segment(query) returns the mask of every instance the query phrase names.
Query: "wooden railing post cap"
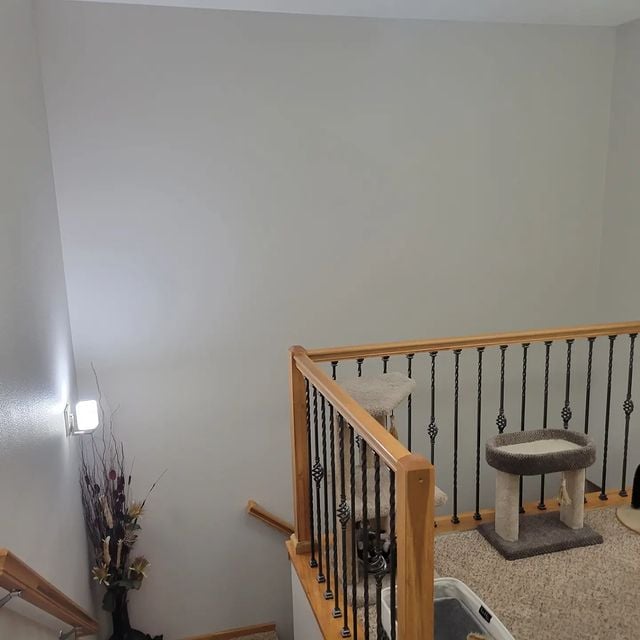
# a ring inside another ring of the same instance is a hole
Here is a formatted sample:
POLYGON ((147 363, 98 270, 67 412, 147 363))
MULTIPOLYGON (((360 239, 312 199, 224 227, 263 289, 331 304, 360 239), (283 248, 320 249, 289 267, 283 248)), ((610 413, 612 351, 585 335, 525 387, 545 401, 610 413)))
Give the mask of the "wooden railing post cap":
POLYGON ((406 472, 423 470, 428 471, 432 470, 434 467, 424 456, 412 453, 402 457, 398 461, 398 471, 406 472))

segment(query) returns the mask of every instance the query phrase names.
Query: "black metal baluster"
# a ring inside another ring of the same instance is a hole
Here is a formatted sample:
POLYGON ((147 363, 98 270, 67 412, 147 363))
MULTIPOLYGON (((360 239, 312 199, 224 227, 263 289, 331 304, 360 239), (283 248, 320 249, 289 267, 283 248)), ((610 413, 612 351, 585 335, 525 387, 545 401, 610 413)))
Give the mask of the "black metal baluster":
POLYGON ((382 357, 383 369, 383 373, 385 373, 385 375, 388 371, 388 367, 389 357, 388 355, 382 357))
MULTIPOLYGON (((351 633, 348 624, 348 579, 347 556, 347 526, 351 518, 351 511, 347 502, 346 495, 345 455, 344 446, 344 419, 342 415, 338 415, 338 422, 339 453, 340 475, 340 504, 336 512, 341 525, 342 592, 342 599, 344 611, 343 626, 341 633, 342 638, 350 637, 351 633)), ((334 609, 334 616, 336 617, 334 609)))
POLYGON ((362 367, 364 360, 364 358, 358 358, 357 361, 357 371, 358 377, 361 377, 362 375, 362 367))
POLYGON ((350 444, 350 494, 352 519, 351 520, 351 567, 352 605, 352 617, 353 636, 356 640, 358 636, 357 595, 357 543, 356 508, 356 491, 355 460, 355 433, 353 427, 349 424, 350 444))
POLYGON ((308 379, 305 379, 306 405, 307 435, 307 445, 308 453, 307 460, 309 472, 308 485, 309 483, 309 509, 310 531, 310 549, 311 555, 309 563, 312 568, 317 567, 317 562, 315 556, 315 528, 314 511, 313 488, 312 461, 312 445, 310 403, 310 387, 308 379))
POLYGON ((335 432, 334 409, 333 405, 329 403, 330 444, 330 464, 332 483, 332 523, 333 545, 332 549, 333 553, 333 572, 335 595, 334 607, 332 611, 332 617, 339 618, 342 614, 340 607, 340 596, 338 566, 338 544, 337 523, 338 513, 337 506, 336 487, 337 481, 336 476, 335 453, 335 432))
POLYGON ((381 533, 382 535, 381 520, 380 487, 380 459, 378 454, 374 450, 374 480, 375 502, 375 528, 376 532, 375 545, 375 571, 376 593, 376 636, 379 640, 384 637, 381 614, 381 601, 382 581, 387 569, 387 565, 382 552, 382 548, 381 533))
POLYGON ((362 508, 361 537, 363 548, 362 560, 363 574, 364 602, 363 601, 364 613, 364 632, 365 640, 368 640, 369 634, 369 576, 368 553, 369 543, 368 510, 368 494, 367 461, 368 447, 366 441, 362 439, 361 450, 362 493, 362 508))
POLYGON ((584 434, 589 434, 590 404, 591 389, 592 369, 593 345, 596 338, 591 336, 588 340, 588 352, 587 375, 586 383, 585 406, 585 417, 584 434))
POLYGON ((396 621, 397 617, 396 598, 397 553, 396 526, 396 513, 395 472, 389 468, 390 496, 389 533, 390 546, 389 550, 390 574, 390 640, 396 640, 396 621))
POLYGON ((312 473, 316 488, 315 500, 316 504, 317 543, 318 551, 317 561, 318 571, 317 582, 324 583, 326 579, 323 572, 322 535, 321 493, 321 483, 324 477, 324 470, 320 461, 320 457, 318 411, 318 394, 317 389, 314 385, 313 390, 314 430, 315 456, 314 465, 312 469, 312 473))
MULTIPOLYGON (((409 394, 407 401, 407 419, 408 439, 408 443, 407 447, 409 451, 412 451, 412 394, 409 394)), ((407 354, 407 374, 408 378, 412 378, 412 361, 414 357, 414 354, 407 354)))
POLYGON ((434 464, 435 450, 435 441, 438 434, 438 429, 435 416, 435 401, 436 379, 436 369, 435 362, 438 351, 434 351, 430 352, 431 364, 431 380, 430 391, 431 409, 430 420, 427 431, 430 441, 430 455, 431 463, 434 464))
POLYGON ((601 488, 601 492, 598 498, 603 501, 608 500, 606 492, 607 471, 608 451, 609 437, 612 382, 613 360, 615 335, 609 335, 609 342, 608 372, 607 385, 606 406, 605 415, 605 432, 604 437, 603 460, 601 488))
POLYGON ((475 511, 473 518, 478 521, 483 519, 480 513, 480 460, 481 438, 482 410, 482 377, 483 355, 485 347, 477 347, 478 358, 477 379, 477 414, 476 437, 476 462, 475 495, 475 511))
POLYGON ((564 405, 562 409, 561 414, 564 429, 568 429, 570 421, 572 417, 572 411, 570 405, 571 370, 571 363, 573 339, 566 339, 567 349, 566 365, 565 388, 565 396, 564 405))
POLYGON ((327 466, 327 444, 326 421, 326 401, 323 394, 321 400, 322 447, 322 464, 324 472, 323 482, 324 516, 324 527, 325 537, 324 541, 325 555, 326 579, 326 588, 324 594, 324 598, 328 600, 333 598, 333 593, 331 587, 331 574, 329 534, 329 509, 328 480, 326 472, 327 466))
POLYGON ((454 445, 453 468, 453 513, 451 521, 454 525, 460 522, 458 516, 458 440, 459 418, 459 361, 461 350, 455 348, 454 353, 455 362, 454 369, 454 445))
POLYGON ((507 421, 504 410, 504 401, 505 379, 505 353, 509 345, 501 345, 500 348, 501 353, 500 356, 500 403, 499 412, 496 421, 499 433, 502 434, 507 426, 507 421))
MULTIPOLYGON (((520 430, 525 431, 526 413, 526 401, 527 373, 528 349, 531 343, 523 343, 522 346, 523 350, 522 371, 521 402, 521 417, 520 430)), ((519 513, 525 513, 525 510, 523 506, 523 476, 520 476, 519 487, 519 513)))
POLYGON ((634 351, 635 341, 637 334, 630 334, 630 343, 627 386, 627 394, 623 404, 623 408, 625 415, 625 431, 623 455, 623 463, 621 487, 619 495, 625 497, 628 495, 626 489, 626 479, 628 456, 628 446, 630 422, 630 418, 634 408, 634 404, 632 398, 633 372, 634 358, 634 351))
POLYGON ((331 362, 332 372, 332 379, 335 380, 337 379, 337 367, 339 363, 339 361, 333 361, 331 362))
MULTIPOLYGON (((552 341, 545 341, 545 358, 544 381, 543 406, 543 429, 546 429, 548 424, 548 404, 549 382, 549 374, 550 352, 552 341)), ((540 500, 537 506, 538 510, 546 510, 545 497, 545 475, 541 475, 540 496, 540 500)))

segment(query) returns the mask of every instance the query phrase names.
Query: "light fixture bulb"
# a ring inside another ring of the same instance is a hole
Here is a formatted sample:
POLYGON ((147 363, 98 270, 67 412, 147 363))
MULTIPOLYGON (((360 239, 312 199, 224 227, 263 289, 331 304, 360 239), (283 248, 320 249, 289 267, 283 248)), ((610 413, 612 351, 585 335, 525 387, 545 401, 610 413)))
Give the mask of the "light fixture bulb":
POLYGON ((96 400, 87 400, 85 401, 81 401, 76 404, 76 432, 89 432, 95 430, 99 425, 98 406, 96 400))

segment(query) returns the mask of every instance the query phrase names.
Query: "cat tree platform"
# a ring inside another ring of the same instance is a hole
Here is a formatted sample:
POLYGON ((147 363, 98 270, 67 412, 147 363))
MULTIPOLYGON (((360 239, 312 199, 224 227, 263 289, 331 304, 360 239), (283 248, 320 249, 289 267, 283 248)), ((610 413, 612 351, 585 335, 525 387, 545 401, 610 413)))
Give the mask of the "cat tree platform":
POLYGON ((595 446, 589 437, 581 433, 560 429, 542 429, 501 434, 489 440, 486 446, 486 459, 489 465, 496 469, 496 490, 495 523, 480 527, 480 531, 508 560, 602 542, 602 538, 595 532, 584 525, 584 502, 585 470, 595 462, 596 456, 595 446), (519 511, 519 489, 521 476, 541 475, 562 472, 559 521, 556 513, 520 519, 519 511))

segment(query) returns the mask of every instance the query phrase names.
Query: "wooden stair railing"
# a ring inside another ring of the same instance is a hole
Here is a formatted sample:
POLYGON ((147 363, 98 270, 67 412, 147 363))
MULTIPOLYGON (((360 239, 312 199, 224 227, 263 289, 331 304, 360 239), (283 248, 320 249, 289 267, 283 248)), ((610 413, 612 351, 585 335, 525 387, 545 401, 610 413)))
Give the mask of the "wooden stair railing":
POLYGON ((98 630, 98 624, 92 617, 72 600, 13 554, 6 549, 0 549, 0 587, 10 592, 20 592, 20 598, 57 619, 69 625, 75 630, 78 637, 95 634, 98 630))
POLYGON ((253 500, 249 500, 246 509, 248 515, 250 515, 284 534, 289 538, 294 532, 294 528, 292 524, 276 516, 261 506, 253 500))
POLYGON ((230 629, 223 631, 186 638, 183 640, 234 640, 238 638, 244 638, 255 635, 271 633, 275 636, 276 627, 275 623, 267 623, 238 628, 230 629))

